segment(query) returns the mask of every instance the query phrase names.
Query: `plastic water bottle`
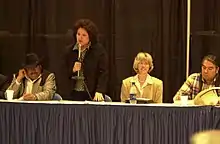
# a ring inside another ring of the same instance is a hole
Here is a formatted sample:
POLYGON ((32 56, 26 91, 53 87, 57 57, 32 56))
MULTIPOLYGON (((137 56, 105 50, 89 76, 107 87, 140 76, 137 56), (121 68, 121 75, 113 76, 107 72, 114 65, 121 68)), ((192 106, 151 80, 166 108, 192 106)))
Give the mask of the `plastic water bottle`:
POLYGON ((133 81, 131 86, 129 96, 130 94, 130 104, 136 104, 137 102, 136 98, 137 90, 135 85, 135 81, 134 83, 133 81))

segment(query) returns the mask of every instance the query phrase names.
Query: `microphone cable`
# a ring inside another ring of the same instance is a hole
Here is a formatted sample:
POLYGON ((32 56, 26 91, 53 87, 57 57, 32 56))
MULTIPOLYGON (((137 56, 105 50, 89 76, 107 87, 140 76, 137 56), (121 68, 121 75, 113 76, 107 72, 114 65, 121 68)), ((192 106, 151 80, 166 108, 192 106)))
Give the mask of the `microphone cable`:
POLYGON ((83 83, 86 91, 89 96, 89 97, 93 102, 93 99, 90 93, 86 83, 85 82, 83 78, 83 83))

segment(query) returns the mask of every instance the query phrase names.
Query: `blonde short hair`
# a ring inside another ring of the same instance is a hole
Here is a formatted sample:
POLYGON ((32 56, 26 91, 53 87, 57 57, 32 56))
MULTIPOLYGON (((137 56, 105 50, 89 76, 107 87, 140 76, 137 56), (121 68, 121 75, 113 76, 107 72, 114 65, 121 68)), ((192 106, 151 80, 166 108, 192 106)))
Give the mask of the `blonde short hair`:
POLYGON ((135 58, 133 65, 133 68, 136 73, 138 73, 138 65, 141 61, 146 60, 150 67, 148 73, 149 73, 153 70, 154 66, 153 65, 153 61, 152 56, 148 53, 143 52, 139 52, 135 58))
POLYGON ((193 144, 219 144, 220 139, 219 134, 220 136, 220 130, 207 130, 199 132, 198 132, 194 134, 193 135, 190 140, 190 143, 193 144))

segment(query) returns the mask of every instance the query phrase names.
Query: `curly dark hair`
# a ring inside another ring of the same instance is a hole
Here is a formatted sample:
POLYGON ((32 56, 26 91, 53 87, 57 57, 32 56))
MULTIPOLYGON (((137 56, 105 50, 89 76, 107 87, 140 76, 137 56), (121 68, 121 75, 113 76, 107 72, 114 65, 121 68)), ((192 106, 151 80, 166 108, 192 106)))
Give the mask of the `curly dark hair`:
POLYGON ((76 43, 76 38, 77 30, 80 28, 82 28, 86 30, 89 36, 89 37, 91 44, 96 44, 98 41, 98 29, 94 22, 90 21, 92 20, 86 19, 79 19, 75 24, 73 30, 73 36, 76 43))

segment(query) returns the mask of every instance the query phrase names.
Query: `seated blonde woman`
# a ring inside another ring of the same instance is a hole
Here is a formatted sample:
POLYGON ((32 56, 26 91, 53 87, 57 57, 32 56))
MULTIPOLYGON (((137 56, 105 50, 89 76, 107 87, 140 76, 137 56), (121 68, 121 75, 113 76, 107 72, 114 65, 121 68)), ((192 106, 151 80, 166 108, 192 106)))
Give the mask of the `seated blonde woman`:
POLYGON ((135 85, 137 89, 137 98, 144 98, 153 100, 153 102, 158 103, 162 103, 163 87, 163 82, 157 78, 150 76, 150 74, 149 74, 153 69, 153 60, 151 55, 147 53, 141 52, 139 53, 138 53, 134 60, 133 67, 134 70, 137 74, 134 76, 129 77, 123 80, 121 90, 121 101, 124 102, 129 99, 129 93, 132 82, 135 82, 135 85))

